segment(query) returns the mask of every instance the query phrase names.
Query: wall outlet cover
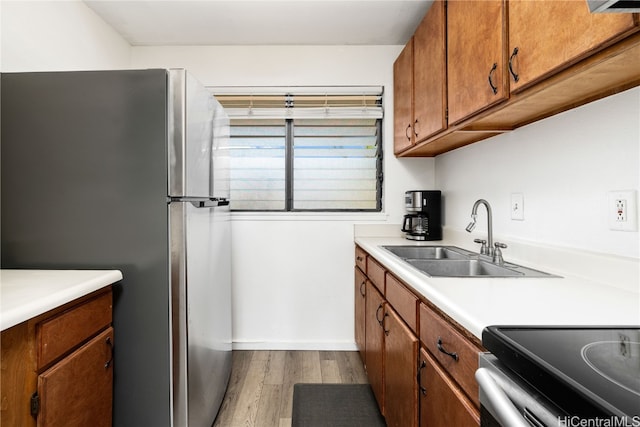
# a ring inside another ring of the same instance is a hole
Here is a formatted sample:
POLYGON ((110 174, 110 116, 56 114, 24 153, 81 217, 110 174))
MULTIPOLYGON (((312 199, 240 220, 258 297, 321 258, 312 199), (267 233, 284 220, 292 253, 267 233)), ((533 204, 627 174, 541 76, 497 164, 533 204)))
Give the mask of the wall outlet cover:
POLYGON ((621 231, 637 231, 637 218, 638 214, 637 207, 637 195, 635 190, 625 190, 623 191, 612 191, 608 193, 607 206, 606 211, 610 230, 621 231))

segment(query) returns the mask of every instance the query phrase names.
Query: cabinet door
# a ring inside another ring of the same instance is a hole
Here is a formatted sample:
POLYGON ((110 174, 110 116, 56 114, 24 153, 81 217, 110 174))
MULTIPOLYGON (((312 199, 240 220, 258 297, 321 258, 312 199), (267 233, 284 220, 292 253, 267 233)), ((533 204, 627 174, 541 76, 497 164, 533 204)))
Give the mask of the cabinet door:
POLYGON ((394 63, 394 153, 398 154, 403 151, 412 146, 414 142, 413 135, 412 121, 413 99, 413 39, 410 39, 394 63))
POLYGON ((354 321, 355 329, 355 341, 363 362, 366 364, 365 342, 366 332, 365 326, 366 318, 365 308, 366 298, 366 276, 362 273, 358 267, 355 267, 355 288, 354 286, 355 293, 354 297, 355 301, 355 317, 354 321))
POLYGON ((109 328, 43 373, 38 378, 38 394, 40 398, 40 410, 37 420, 38 427, 70 427, 79 426, 110 427, 112 423, 112 409, 113 375, 112 362, 113 328, 109 328))
POLYGON ((383 297, 373 284, 369 281, 366 282, 366 332, 366 355, 365 355, 368 378, 382 414, 384 415, 385 408, 384 399, 384 379, 383 375, 384 363, 383 357, 384 347, 384 333, 380 322, 383 320, 385 302, 383 297))
POLYGON ((440 367, 437 362, 430 357, 425 350, 420 350, 419 372, 418 376, 420 383, 420 426, 435 427, 447 427, 451 426, 462 427, 476 427, 480 425, 479 412, 457 386, 440 367))
POLYGON ((385 330, 385 419, 389 427, 408 427, 417 426, 418 418, 418 388, 416 378, 419 341, 394 310, 387 305, 383 326, 385 330))
POLYGON ((447 8, 448 65, 447 63, 449 124, 455 124, 491 106, 508 98, 508 82, 505 68, 506 60, 506 44, 505 5, 503 0, 474 1, 470 0, 448 1, 447 8))
POLYGON ((510 81, 511 91, 514 92, 565 68, 597 50, 636 30, 637 18, 632 14, 591 14, 586 1, 530 0, 509 0, 509 47, 511 76, 510 81))
POLYGON ((414 34, 413 41, 414 45, 413 50, 414 57, 413 64, 414 80, 413 91, 414 95, 413 128, 415 143, 418 143, 446 128, 446 39, 445 35, 446 17, 444 1, 437 0, 432 5, 414 34))

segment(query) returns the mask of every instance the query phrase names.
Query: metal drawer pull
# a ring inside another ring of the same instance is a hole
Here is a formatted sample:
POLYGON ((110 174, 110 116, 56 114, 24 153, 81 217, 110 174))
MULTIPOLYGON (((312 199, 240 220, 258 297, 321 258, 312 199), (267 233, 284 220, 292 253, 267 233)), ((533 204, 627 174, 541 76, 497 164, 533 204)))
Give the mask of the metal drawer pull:
POLYGON ((383 329, 385 336, 388 336, 390 332, 391 331, 385 328, 384 321, 389 315, 388 313, 385 313, 381 325, 383 329))
POLYGON ((426 361, 422 360, 417 373, 417 380, 419 388, 421 394, 426 396, 427 392, 426 388, 422 386, 421 381, 421 373, 422 369, 426 367, 426 361))
POLYGON ((366 295, 366 291, 363 291, 363 287, 366 283, 366 281, 363 281, 360 286, 360 292, 361 296, 365 297, 366 295))
POLYGON ((498 93, 498 88, 493 84, 492 77, 494 73, 497 68, 497 63, 494 63, 493 66, 490 71, 488 77, 488 81, 490 86, 492 90, 494 95, 498 93))
POLYGON ((519 51, 519 47, 515 47, 509 59, 508 68, 509 66, 509 71, 513 77, 514 81, 517 82, 519 81, 519 75, 513 71, 513 61, 514 59, 517 55, 519 51))
POLYGON ((104 368, 107 369, 111 364, 113 360, 113 344, 111 338, 112 337, 107 337, 105 341, 106 345, 109 347, 110 353, 110 357, 108 361, 106 362, 105 363, 104 368))
POLYGON ((443 353, 451 357, 457 362, 459 359, 459 357, 457 353, 455 352, 450 352, 443 348, 442 344, 442 340, 441 337, 438 337, 437 346, 438 350, 443 353))

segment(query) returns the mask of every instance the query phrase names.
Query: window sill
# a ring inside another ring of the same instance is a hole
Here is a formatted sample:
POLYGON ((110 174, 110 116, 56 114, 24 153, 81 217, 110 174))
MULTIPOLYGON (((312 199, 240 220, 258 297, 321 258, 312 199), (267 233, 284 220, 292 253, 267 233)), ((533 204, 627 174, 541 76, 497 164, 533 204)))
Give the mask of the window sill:
POLYGON ((388 218, 388 214, 381 212, 232 212, 231 217, 232 221, 347 221, 351 222, 370 221, 386 221, 388 218))

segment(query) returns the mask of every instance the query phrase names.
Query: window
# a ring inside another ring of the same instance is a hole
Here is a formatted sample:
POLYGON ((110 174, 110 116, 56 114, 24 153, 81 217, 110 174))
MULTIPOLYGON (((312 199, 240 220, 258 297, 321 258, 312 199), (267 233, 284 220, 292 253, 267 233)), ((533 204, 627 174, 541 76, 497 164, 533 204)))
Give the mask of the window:
POLYGON ((230 117, 229 169, 231 210, 247 211, 381 211, 382 165, 381 133, 382 125, 382 88, 350 88, 352 92, 346 93, 343 87, 339 93, 306 94, 301 90, 277 94, 226 94, 213 90, 230 117))

